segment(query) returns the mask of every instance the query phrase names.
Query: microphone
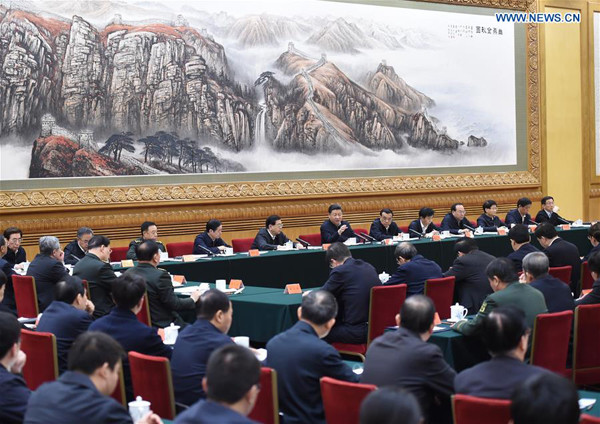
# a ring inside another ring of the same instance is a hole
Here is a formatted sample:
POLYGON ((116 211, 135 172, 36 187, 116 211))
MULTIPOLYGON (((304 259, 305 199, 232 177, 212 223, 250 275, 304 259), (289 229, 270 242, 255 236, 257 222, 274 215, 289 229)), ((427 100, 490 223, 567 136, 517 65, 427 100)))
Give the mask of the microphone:
POLYGON ((463 226, 472 231, 475 232, 475 229, 469 225, 463 223, 463 226))
POLYGON ((370 242, 367 238, 360 234, 353 232, 354 236, 355 236, 363 241, 363 243, 370 242))
POLYGON ((78 261, 82 260, 73 254, 71 254, 70 253, 69 258, 72 258, 76 260, 76 262, 80 262, 78 261))
POLYGON ((526 221, 529 221, 530 224, 528 225, 536 225, 537 227, 538 223, 534 221, 529 218, 527 218, 526 221))
POLYGON ((305 247, 311 246, 312 245, 308 242, 299 237, 295 239, 297 240, 295 241, 297 241, 303 245, 305 247))
POLYGON ((361 233, 361 235, 367 238, 372 242, 378 241, 375 238, 366 233, 361 233))
POLYGON ((561 221, 562 221, 563 224, 569 224, 570 226, 571 222, 569 221, 568 221, 557 215, 557 219, 561 221))
POLYGON ((212 256, 216 254, 209 249, 201 245, 197 245, 197 247, 198 247, 205 252, 210 256, 212 256))
POLYGON ((407 230, 413 234, 414 234, 419 238, 423 237, 423 234, 422 234, 417 231, 410 228, 407 230))

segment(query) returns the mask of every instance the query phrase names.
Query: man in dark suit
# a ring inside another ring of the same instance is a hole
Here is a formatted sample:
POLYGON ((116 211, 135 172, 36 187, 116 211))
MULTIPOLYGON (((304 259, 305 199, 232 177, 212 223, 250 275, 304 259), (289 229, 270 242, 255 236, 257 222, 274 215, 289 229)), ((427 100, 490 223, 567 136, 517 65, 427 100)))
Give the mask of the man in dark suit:
POLYGON ((198 400, 206 397, 202 384, 202 380, 205 376, 207 363, 210 356, 216 349, 222 346, 234 343, 227 333, 231 326, 233 311, 231 303, 225 294, 215 289, 210 289, 203 294, 197 304, 197 320, 179 333, 171 359, 171 368, 176 401, 185 405, 191 405, 198 400))
POLYGON ((473 314, 477 312, 486 296, 492 292, 485 271, 486 266, 495 259, 493 256, 485 252, 480 251, 477 244, 474 239, 464 238, 457 242, 454 249, 457 254, 457 258, 450 269, 443 274, 444 277, 455 276, 455 300, 468 309, 468 314, 473 314))
POLYGON ((327 220, 324 221, 320 228, 321 238, 321 243, 324 244, 338 242, 345 242, 348 238, 356 236, 348 221, 343 220, 343 211, 341 205, 337 204, 333 204, 329 206, 328 211, 329 216, 327 220))
POLYGON ((594 280, 592 291, 580 298, 575 301, 575 306, 590 304, 596 304, 600 303, 600 252, 594 252, 588 259, 588 265, 592 276, 594 280))
POLYGON ((157 226, 154 222, 146 221, 141 224, 141 232, 142 236, 130 242, 128 250, 126 256, 127 259, 137 260, 138 259, 136 255, 137 247, 145 241, 150 240, 155 242, 158 246, 161 252, 166 252, 166 249, 163 243, 158 240, 158 231, 157 226))
POLYGON ((592 245, 592 249, 587 253, 583 259, 583 261, 587 261, 592 253, 600 251, 600 222, 596 222, 595 224, 591 225, 588 231, 588 239, 592 245))
POLYGON ((509 305, 493 309, 482 321, 482 336, 485 346, 493 358, 461 372, 456 376, 455 385, 456 393, 486 398, 509 399, 517 386, 522 382, 533 376, 548 372, 542 368, 525 364, 524 360, 528 349, 528 342, 530 331, 525 320, 525 313, 517 307, 509 305))
POLYGON ((373 341, 367 352, 361 383, 372 384, 379 386, 395 386, 402 387, 416 396, 423 412, 431 422, 451 422, 450 413, 450 397, 454 390, 454 380, 456 373, 446 362, 439 347, 427 342, 433 332, 435 308, 430 298, 420 295, 407 298, 396 318, 396 322, 399 327, 396 331, 387 332, 373 341), (444 405, 438 408, 434 405, 444 405))
POLYGON ((456 203, 451 206, 451 211, 445 215, 441 223, 441 231, 448 231, 452 234, 462 234, 466 230, 474 229, 474 224, 465 218, 466 212, 463 203, 456 203))
POLYGON ((539 290, 544 296, 549 313, 561 312, 569 310, 573 311, 575 307, 574 300, 570 290, 569 286, 562 281, 548 274, 549 263, 548 258, 543 252, 534 252, 527 255, 523 261, 523 274, 520 281, 528 283, 533 287, 539 290))
POLYGON ((39 309, 42 313, 46 308, 54 299, 54 288, 56 284, 69 276, 67 269, 63 266, 64 253, 61 249, 59 240, 55 237, 51 236, 42 236, 39 241, 39 248, 40 252, 30 264, 27 270, 27 275, 34 277, 37 294, 39 309))
POLYGON ((6 253, 8 249, 6 239, 0 234, 0 271, 6 278, 6 282, 4 294, 4 299, 0 303, 5 310, 10 312, 16 315, 16 305, 13 286, 12 283, 12 277, 15 273, 14 269, 12 264, 11 264, 2 258, 6 253))
POLYGON ((93 236, 93 232, 91 228, 85 227, 80 227, 77 232, 77 238, 65 246, 64 253, 65 251, 65 263, 67 264, 74 265, 85 256, 85 254, 88 250, 88 244, 90 240, 93 236))
POLYGON ((7 242, 7 246, 8 248, 7 252, 3 258, 5 260, 13 266, 27 261, 26 257, 26 253, 23 247, 21 247, 22 239, 22 232, 19 228, 13 227, 9 227, 4 231, 3 235, 7 242))
POLYGON ((194 242, 194 247, 193 254, 203 254, 207 253, 207 250, 215 254, 223 253, 226 247, 230 247, 221 237, 223 228, 222 223, 216 219, 210 219, 206 224, 205 231, 197 236, 194 242))
POLYGON ((128 269, 124 274, 135 274, 144 278, 146 282, 152 326, 162 328, 169 326, 172 322, 184 328, 187 324, 178 313, 178 311, 194 309, 196 302, 200 296, 200 290, 194 291, 188 299, 182 299, 176 296, 170 276, 168 272, 157 267, 160 262, 160 256, 158 244, 151 240, 147 240, 138 246, 136 252, 138 260, 138 264, 133 268, 128 269))
POLYGON ((530 243, 531 239, 529 234, 529 230, 527 226, 520 224, 516 224, 509 230, 508 235, 513 251, 507 257, 512 260, 515 266, 515 270, 519 273, 522 269, 522 260, 527 254, 540 251, 530 243))
POLYGON ((505 223, 507 227, 512 227, 513 224, 517 224, 528 225, 532 224, 535 225, 535 222, 531 218, 529 211, 531 207, 532 202, 529 198, 523 197, 518 200, 516 209, 513 209, 508 212, 505 219, 505 223))
POLYGON ((394 255, 399 266, 395 272, 385 284, 386 285, 407 284, 407 296, 418 294, 423 294, 425 281, 432 278, 441 278, 443 275, 440 266, 436 263, 423 257, 411 243, 403 242, 396 246, 394 255))
MULTIPOLYGON (((270 215, 265 222, 265 227, 260 229, 255 238, 251 246, 251 249, 266 250, 276 250, 290 241, 282 231, 283 225, 281 218, 277 215, 270 215)), ((302 249, 303 247, 299 242, 295 247, 302 249)))
POLYGON ((53 333, 56 337, 59 371, 61 374, 67 370, 67 358, 68 352, 75 339, 82 333, 86 331, 92 322, 91 314, 93 313, 94 307, 93 303, 88 300, 81 280, 77 277, 68 277, 65 281, 61 281, 56 285, 55 292, 56 299, 48 306, 42 315, 37 326, 37 331, 53 333))
POLYGON ((337 304, 335 298, 329 292, 322 290, 312 291, 302 298, 301 306, 298 310, 298 321, 293 327, 271 339, 266 346, 268 352, 267 365, 276 370, 280 408, 286 424, 298 424, 302 423, 325 424, 325 419, 320 387, 320 379, 325 376, 344 381, 358 382, 358 378, 342 360, 340 354, 330 345, 321 340, 327 335, 334 325, 337 312, 337 304))
POLYGON ((554 211, 555 206, 554 204, 554 200, 552 196, 546 196, 541 199, 542 208, 537 214, 535 220, 537 223, 541 223, 550 222, 554 226, 565 224, 569 224, 573 221, 569 221, 561 217, 558 213, 554 211))
POLYGON ((422 237, 433 232, 437 232, 441 230, 432 222, 435 213, 433 209, 426 207, 422 207, 419 212, 419 219, 412 221, 409 225, 409 232, 411 237, 416 237, 414 236, 422 237))
POLYGON ((22 369, 26 361, 26 354, 20 350, 20 345, 21 327, 15 316, 5 312, 0 312, 0 391, 2 394, 0 397, 0 422, 8 424, 21 424, 23 420, 31 392, 27 386, 21 374, 22 369))
POLYGON ((207 395, 207 400, 200 400, 176 417, 175 424, 216 423, 249 424, 256 423, 245 417, 252 411, 259 392, 260 374, 260 364, 252 352, 245 347, 234 345, 228 345, 220 348, 211 354, 207 366, 206 376, 202 383, 207 395))
MULTIPOLYGON (((147 326, 138 320, 136 315, 142 308, 146 291, 146 283, 142 277, 132 274, 123 274, 115 280, 112 287, 112 295, 116 304, 109 314, 102 317, 93 322, 89 328, 90 331, 100 331, 110 335, 121 345, 126 352, 133 351, 147 355, 171 358, 172 349, 163 343, 155 328, 147 326)), ((133 394, 128 357, 123 358, 123 369, 127 398, 133 400, 133 394)))
POLYGON ((497 212, 497 203, 493 200, 487 200, 483 205, 483 209, 484 213, 478 217, 477 222, 477 226, 482 228, 484 232, 493 232, 497 231, 499 227, 504 227, 504 224, 499 218, 496 214, 497 212))
POLYGON ((572 268, 570 290, 577 295, 581 270, 581 262, 579 252, 577 246, 559 237, 555 228, 551 223, 547 222, 538 226, 535 231, 535 235, 541 245, 544 249, 544 253, 549 257, 549 267, 558 267, 570 265, 572 268))
POLYGON ((114 304, 111 295, 111 288, 116 276, 109 262, 110 255, 111 251, 110 246, 110 241, 107 237, 99 235, 94 235, 90 240, 88 244, 88 251, 84 257, 75 266, 73 270, 73 275, 87 281, 90 289, 90 297, 95 307, 93 317, 96 319, 109 313, 114 304))
POLYGON ((339 306, 339 310, 335 325, 331 330, 326 340, 331 343, 335 342, 348 343, 366 343, 367 337, 367 326, 371 288, 381 284, 377 272, 373 266, 366 262, 353 259, 347 246, 337 241, 329 247, 326 253, 326 259, 331 269, 329 278, 322 288, 332 293, 335 297, 339 306))
POLYGON ((379 241, 386 239, 390 239, 399 234, 399 229, 397 225, 393 220, 393 213, 390 208, 385 208, 380 211, 380 218, 375 219, 370 228, 369 235, 379 241))

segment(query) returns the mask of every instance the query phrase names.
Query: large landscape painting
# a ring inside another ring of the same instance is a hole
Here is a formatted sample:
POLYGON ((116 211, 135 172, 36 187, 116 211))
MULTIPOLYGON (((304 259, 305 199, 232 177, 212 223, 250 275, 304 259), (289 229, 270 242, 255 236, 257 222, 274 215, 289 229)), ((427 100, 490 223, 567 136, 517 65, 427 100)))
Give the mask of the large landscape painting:
POLYGON ((177 1, 70 0, 38 1, 0 0, 0 130, 1 180, 126 175, 343 170, 378 168, 420 168, 513 165, 517 162, 515 82, 515 40, 513 24, 496 23, 493 16, 321 1, 177 1))

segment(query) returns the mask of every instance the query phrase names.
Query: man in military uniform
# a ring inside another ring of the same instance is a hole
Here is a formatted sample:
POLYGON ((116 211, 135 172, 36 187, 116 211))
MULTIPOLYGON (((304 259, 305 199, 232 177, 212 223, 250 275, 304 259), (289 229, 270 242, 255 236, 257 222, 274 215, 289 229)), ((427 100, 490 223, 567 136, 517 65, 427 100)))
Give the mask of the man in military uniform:
POLYGON ((134 240, 130 242, 128 251, 126 255, 127 259, 137 260, 136 249, 142 243, 147 240, 152 240, 157 244, 160 251, 166 252, 166 249, 162 242, 158 241, 158 232, 156 224, 154 222, 146 221, 141 224, 141 231, 142 237, 134 240))

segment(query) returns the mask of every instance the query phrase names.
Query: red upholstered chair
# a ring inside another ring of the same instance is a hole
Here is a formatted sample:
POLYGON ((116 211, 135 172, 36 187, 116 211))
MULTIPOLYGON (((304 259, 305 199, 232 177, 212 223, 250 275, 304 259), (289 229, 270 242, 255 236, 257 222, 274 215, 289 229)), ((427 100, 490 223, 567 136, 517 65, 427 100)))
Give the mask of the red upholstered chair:
POLYGON ((39 308, 38 304, 37 291, 34 278, 30 276, 22 276, 15 274, 12 277, 12 282, 14 291, 17 310, 19 317, 34 318, 39 315, 39 308))
POLYGON ((240 239, 232 239, 232 245, 234 252, 245 252, 249 251, 252 244, 254 240, 254 238, 242 238, 240 239))
MULTIPOLYGON (((360 235, 365 234, 369 235, 369 231, 367 229, 361 228, 354 228, 354 233, 360 235)), ((359 238, 358 242, 362 242, 363 241, 359 238)))
POLYGON ((424 290, 424 294, 430 298, 431 298, 435 306, 436 311, 441 319, 445 319, 450 318, 450 308, 452 304, 454 294, 455 280, 454 275, 449 277, 430 279, 425 282, 424 290))
POLYGON ((586 414, 582 414, 580 418, 579 424, 600 424, 600 418, 596 417, 586 414))
POLYGON ((274 369, 266 367, 262 367, 261 370, 260 382, 261 388, 253 409, 247 418, 265 424, 279 424, 279 410, 277 386, 277 375, 274 369))
POLYGON ((191 254, 193 254, 194 242, 179 242, 175 243, 167 243, 166 246, 167 252, 169 253, 169 257, 176 257, 191 254))
POLYGON ((110 261, 113 262, 118 262, 127 259, 126 256, 127 252, 129 248, 127 247, 113 247, 111 248, 112 250, 110 256, 110 261))
POLYGON ((310 234, 306 234, 298 236, 301 239, 309 243, 313 246, 320 246, 321 244, 321 234, 319 233, 314 233, 310 234))
POLYGON ((360 407, 362 402, 366 396, 377 388, 376 385, 345 382, 328 377, 322 377, 320 380, 321 392, 327 424, 358 424, 360 407))
POLYGON ((581 305, 576 307, 575 312, 575 320, 573 350, 573 379, 576 385, 592 385, 600 383, 600 337, 596 337, 600 332, 600 304, 595 304, 591 305, 581 305))
POLYGON ((43 383, 56 380, 58 377, 58 361, 56 340, 55 336, 51 333, 30 331, 22 328, 21 333, 21 348, 27 356, 27 360, 23 370, 23 376, 28 386, 31 390, 35 390, 43 383))
POLYGON ((144 295, 144 301, 142 305, 142 309, 136 315, 138 320, 144 324, 145 324, 150 327, 151 327, 151 317, 150 313, 148 296, 147 291, 144 295))
POLYGON ((568 265, 569 266, 555 267, 550 267, 548 273, 552 276, 564 282, 569 286, 571 282, 572 266, 568 265))
POLYGON ((564 311, 556 313, 541 314, 536 317, 532 337, 530 363, 547 369, 569 378, 571 377, 571 370, 566 369, 566 365, 573 317, 573 311, 564 311))
POLYGON ((407 233, 409 232, 408 227, 409 229, 409 225, 402 225, 404 226, 399 226, 399 231, 403 233, 407 233))
POLYGON ((465 395, 457 394, 452 396, 452 407, 454 424, 479 424, 483 423, 490 424, 507 424, 511 418, 510 407, 511 402, 509 400, 482 398, 465 395))
POLYGON ((91 299, 90 289, 89 288, 89 284, 87 280, 82 280, 82 285, 84 286, 86 293, 87 298, 90 299, 91 299))
POLYGON ((123 370, 122 366, 119 370, 119 378, 116 386, 114 391, 110 396, 118 402, 127 408, 127 403, 124 379, 123 370))
POLYGON ((591 289, 594 282, 594 280, 591 274, 587 260, 582 263, 581 270, 581 288, 582 290, 586 290, 591 289))
POLYGON ((151 402, 152 410, 162 418, 172 420, 175 416, 175 406, 174 393, 169 359, 162 357, 158 357, 147 355, 132 351, 128 353, 134 396, 140 396, 145 400, 151 402))

